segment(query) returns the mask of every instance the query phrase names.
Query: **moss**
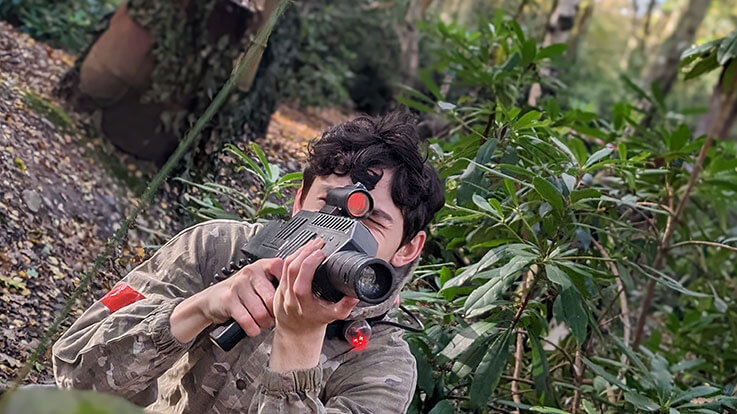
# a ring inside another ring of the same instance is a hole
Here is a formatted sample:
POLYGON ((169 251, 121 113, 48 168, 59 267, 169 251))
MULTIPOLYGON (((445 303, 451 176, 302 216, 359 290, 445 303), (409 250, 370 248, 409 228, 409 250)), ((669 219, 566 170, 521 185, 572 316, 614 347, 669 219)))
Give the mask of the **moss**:
POLYGON ((122 163, 115 157, 107 153, 101 148, 94 146, 95 150, 90 150, 91 156, 95 159, 115 178, 123 182, 135 195, 140 196, 144 192, 147 186, 148 182, 143 175, 140 176, 136 174, 136 170, 130 170, 127 166, 122 163))
POLYGON ((26 105, 29 108, 39 115, 44 117, 52 123, 63 130, 69 132, 73 132, 75 129, 74 121, 68 116, 64 110, 54 103, 48 101, 34 92, 28 91, 23 95, 23 101, 26 105))

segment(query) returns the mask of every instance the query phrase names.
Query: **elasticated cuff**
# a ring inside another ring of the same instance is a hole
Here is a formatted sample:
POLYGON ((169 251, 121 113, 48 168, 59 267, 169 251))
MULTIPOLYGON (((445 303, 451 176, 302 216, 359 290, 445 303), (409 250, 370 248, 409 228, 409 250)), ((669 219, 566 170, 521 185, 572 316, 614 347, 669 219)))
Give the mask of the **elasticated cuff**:
POLYGON ((183 343, 176 339, 171 332, 170 317, 175 307, 185 299, 183 298, 176 298, 165 302, 147 317, 148 321, 148 331, 157 350, 160 354, 165 355, 188 350, 194 342, 194 339, 187 343, 183 343))
POLYGON ((284 394, 285 393, 307 392, 319 390, 322 382, 322 368, 319 364, 317 367, 305 370, 296 370, 283 373, 276 372, 267 367, 262 374, 261 381, 262 386, 267 392, 284 394))

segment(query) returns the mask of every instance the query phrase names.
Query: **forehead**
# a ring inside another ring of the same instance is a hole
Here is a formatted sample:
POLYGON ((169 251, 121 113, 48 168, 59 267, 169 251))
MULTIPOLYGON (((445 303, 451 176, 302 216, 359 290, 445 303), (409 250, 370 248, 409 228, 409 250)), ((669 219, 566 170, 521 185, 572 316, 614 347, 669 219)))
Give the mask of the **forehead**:
MULTIPOLYGON (((375 206, 385 211, 395 219, 401 218, 401 211, 394 203, 391 197, 391 185, 393 177, 393 170, 383 170, 383 176, 373 189, 369 191, 374 201, 375 206)), ((353 184, 351 177, 347 175, 340 176, 334 174, 326 176, 316 176, 314 181, 308 193, 308 196, 315 196, 319 197, 324 195, 331 189, 345 186, 353 184)))

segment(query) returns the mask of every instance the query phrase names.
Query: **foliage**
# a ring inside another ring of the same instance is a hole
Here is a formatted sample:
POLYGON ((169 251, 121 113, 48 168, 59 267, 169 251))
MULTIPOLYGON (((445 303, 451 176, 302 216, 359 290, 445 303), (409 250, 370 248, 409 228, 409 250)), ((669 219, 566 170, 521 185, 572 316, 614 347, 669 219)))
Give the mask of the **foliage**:
POLYGON ((86 48, 95 35, 104 25, 105 16, 111 14, 120 2, 119 0, 75 0, 62 2, 43 0, 2 0, 0 4, 0 19, 6 20, 20 27, 34 38, 48 42, 52 46, 62 48, 71 52, 79 52, 86 48))
POLYGON ((358 110, 372 113, 379 112, 388 105, 391 98, 390 85, 394 82, 399 58, 398 41, 394 26, 402 16, 401 10, 406 1, 393 2, 389 7, 376 7, 375 1, 363 0, 358 2, 302 0, 294 5, 299 11, 301 23, 301 41, 296 53, 296 61, 291 73, 286 77, 285 96, 305 106, 327 106, 352 102, 358 110))
POLYGON ((288 215, 289 211, 286 206, 276 204, 270 200, 271 197, 284 198, 284 190, 298 186, 301 181, 302 172, 294 172, 282 175, 280 167, 276 164, 270 163, 262 149, 256 143, 251 143, 248 148, 255 154, 256 159, 250 157, 235 145, 228 144, 224 150, 233 156, 238 163, 233 172, 238 173, 244 171, 248 173, 258 181, 261 187, 258 197, 246 191, 221 184, 210 182, 199 184, 180 178, 176 179, 203 192, 203 197, 197 197, 191 194, 186 194, 185 198, 190 202, 189 210, 196 220, 204 220, 224 218, 231 219, 243 218, 252 221, 263 218, 288 215), (228 200, 225 205, 218 200, 228 200))
MULTIPOLYGON (((535 109, 524 104, 528 86, 536 80, 564 93, 566 86, 552 79, 540 79, 539 65, 564 51, 563 44, 540 48, 516 22, 500 14, 474 33, 454 24, 435 23, 433 30, 441 45, 423 81, 431 97, 410 88, 400 100, 411 108, 445 117, 451 125, 449 136, 431 142, 431 157, 446 183, 446 206, 435 219, 426 251, 432 264, 424 269, 414 289, 403 296, 427 320, 427 333, 407 335, 419 369, 418 387, 412 412, 446 412, 455 408, 480 411, 521 408, 542 412, 570 409, 591 412, 721 412, 725 406, 737 407, 733 392, 735 379, 729 367, 735 356, 725 348, 737 339, 731 326, 729 292, 734 292, 735 226, 737 149, 733 143, 718 142, 707 154, 704 170, 679 223, 672 223, 675 207, 685 193, 696 157, 706 138, 693 136, 682 115, 667 118, 651 130, 639 129, 640 110, 628 102, 616 103, 610 119, 583 110, 562 108, 556 98, 548 97, 535 109), (651 278, 660 284, 652 336, 638 351, 632 350, 631 320, 637 309, 631 301, 651 278), (666 226, 678 226, 661 268, 652 267, 666 226), (452 73, 453 86, 446 96, 441 93, 432 73, 452 73), (715 246, 700 245, 700 241, 720 240, 715 246), (711 313, 714 324, 700 320, 711 313), (700 349, 700 339, 710 345, 700 349)), ((626 81, 636 99, 663 100, 626 81)))
POLYGON ((44 414, 72 413, 79 414, 134 414, 143 413, 143 410, 120 397, 91 391, 67 390, 57 389, 52 385, 18 390, 9 395, 7 400, 3 400, 3 414, 23 414, 27 413, 44 414))

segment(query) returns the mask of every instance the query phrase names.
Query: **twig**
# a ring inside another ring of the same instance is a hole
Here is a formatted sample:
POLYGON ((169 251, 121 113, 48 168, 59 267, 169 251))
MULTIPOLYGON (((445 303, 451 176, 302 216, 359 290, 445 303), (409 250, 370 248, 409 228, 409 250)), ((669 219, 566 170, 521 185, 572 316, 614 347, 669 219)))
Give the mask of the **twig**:
MULTIPOLYGON (((700 175, 708 152, 718 132, 718 126, 722 124, 724 120, 731 111, 732 103, 732 96, 735 89, 733 84, 729 92, 725 95, 724 100, 717 122, 714 122, 700 151, 696 160, 683 196, 675 210, 674 215, 670 216, 667 223, 665 232, 658 247, 653 267, 657 269, 661 268, 671 238, 689 200, 691 194, 700 175)), ((642 339, 646 322, 653 297, 656 284, 655 279, 649 281, 645 291, 639 316, 637 321, 633 343, 633 348, 637 350, 642 339)))
MULTIPOLYGON (((516 339, 515 363, 511 385, 511 389, 513 394, 513 401, 517 404, 521 404, 521 400, 519 392, 518 383, 516 379, 520 377, 522 365, 524 342, 524 333, 518 331, 516 339)), ((526 289, 529 289, 522 305, 521 309, 525 307, 533 289, 529 285, 530 278, 537 272, 537 265, 533 264, 530 268, 524 275, 520 287, 520 294, 526 289)), ((519 409, 516 409, 516 414, 520 413, 519 409)), ((521 314, 520 311, 517 312, 521 314)))
POLYGON ((534 386, 535 385, 534 381, 528 379, 503 375, 502 374, 501 378, 510 381, 523 383, 534 386))
POLYGON ((577 412, 579 404, 580 404, 581 396, 580 388, 582 384, 582 379, 584 370, 581 357, 581 350, 580 348, 576 351, 575 358, 575 362, 573 368, 574 380, 574 384, 576 388, 572 399, 570 411, 575 414, 577 412))
POLYGON ((480 143, 482 144, 486 142, 488 140, 489 134, 491 127, 494 122, 495 118, 495 110, 492 110, 489 115, 487 123, 483 132, 483 137, 480 143))
POLYGON ((687 241, 681 242, 671 245, 668 249, 672 249, 678 247, 691 244, 698 244, 707 245, 715 247, 722 248, 734 251, 737 251, 737 247, 727 245, 722 243, 706 241, 698 240, 691 240, 687 241))
MULTIPOLYGON (((618 296, 620 303, 621 313, 619 315, 623 325, 623 337, 625 345, 629 345, 631 330, 631 325, 628 314, 630 314, 625 289, 617 268, 614 262, 608 262, 610 270, 615 277, 618 288, 618 296)), ((593 244, 603 257, 609 259, 610 257, 601 244, 597 240, 592 240, 593 244)))

